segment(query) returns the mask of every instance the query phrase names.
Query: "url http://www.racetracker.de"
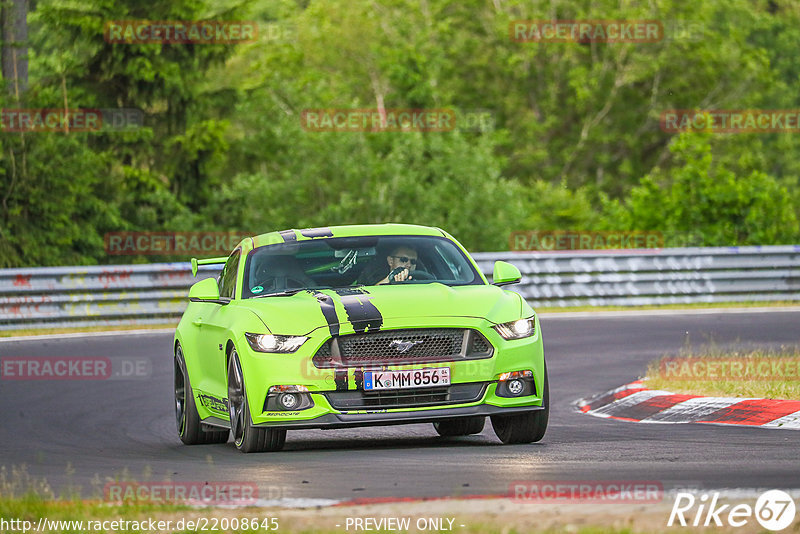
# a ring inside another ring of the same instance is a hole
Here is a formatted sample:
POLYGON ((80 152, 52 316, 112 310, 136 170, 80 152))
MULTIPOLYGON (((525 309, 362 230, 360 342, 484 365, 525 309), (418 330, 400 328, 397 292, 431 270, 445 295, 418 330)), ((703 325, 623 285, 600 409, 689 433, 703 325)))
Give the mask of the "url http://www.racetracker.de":
POLYGON ((190 519, 142 519, 138 520, 126 519, 82 520, 53 520, 43 517, 35 521, 20 519, 0 518, 0 532, 20 532, 24 534, 31 532, 116 532, 120 531, 157 532, 210 531, 275 531, 279 529, 278 519, 274 517, 246 517, 240 518, 218 517, 202 517, 190 519))

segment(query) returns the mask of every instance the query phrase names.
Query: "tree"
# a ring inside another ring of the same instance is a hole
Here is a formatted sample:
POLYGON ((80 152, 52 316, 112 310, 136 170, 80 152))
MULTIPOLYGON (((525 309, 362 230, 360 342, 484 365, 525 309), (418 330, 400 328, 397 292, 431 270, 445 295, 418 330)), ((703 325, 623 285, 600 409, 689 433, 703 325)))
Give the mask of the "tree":
POLYGON ((8 88, 18 101, 28 84, 28 67, 27 46, 28 30, 27 26, 28 0, 3 0, 2 7, 0 11, 0 27, 2 31, 2 75, 5 80, 9 81, 8 88))
POLYGON ((683 133, 671 145, 670 149, 679 165, 668 172, 658 168, 643 178, 638 186, 634 187, 623 211, 615 210, 613 204, 609 206, 608 213, 614 212, 621 218, 620 225, 629 229, 663 231, 668 246, 693 245, 719 246, 794 243, 798 237, 798 222, 792 198, 787 189, 774 178, 757 170, 743 176, 738 176, 727 168, 715 162, 712 154, 710 134, 683 133))

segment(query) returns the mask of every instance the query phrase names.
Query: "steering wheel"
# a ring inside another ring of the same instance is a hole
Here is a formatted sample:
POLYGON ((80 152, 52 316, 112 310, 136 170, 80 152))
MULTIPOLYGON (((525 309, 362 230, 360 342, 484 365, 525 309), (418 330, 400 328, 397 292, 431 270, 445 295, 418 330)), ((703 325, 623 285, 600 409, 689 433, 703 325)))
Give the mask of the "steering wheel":
POLYGON ((437 278, 435 276, 426 271, 420 270, 409 270, 409 276, 406 280, 400 281, 396 281, 393 277, 404 269, 399 267, 392 271, 389 275, 389 284, 412 283, 418 280, 434 280, 437 278))

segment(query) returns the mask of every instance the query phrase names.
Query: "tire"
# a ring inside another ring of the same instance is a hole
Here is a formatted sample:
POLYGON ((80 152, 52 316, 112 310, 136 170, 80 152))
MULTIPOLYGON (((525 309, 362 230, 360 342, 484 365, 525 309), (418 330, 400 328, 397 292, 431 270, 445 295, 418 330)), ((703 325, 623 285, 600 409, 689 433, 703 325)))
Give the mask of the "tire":
POLYGON ((516 444, 538 442, 544 437, 547 428, 549 417, 549 382, 545 363, 544 372, 544 390, 542 398, 542 405, 544 409, 530 412, 526 412, 518 415, 492 416, 491 420, 494 431, 498 438, 505 444, 516 444))
POLYGON ((480 433, 484 429, 485 421, 485 417, 480 416, 474 417, 466 417, 434 422, 433 425, 438 434, 443 437, 448 437, 463 436, 480 433))
POLYGON ((252 425, 241 366, 237 351, 233 349, 230 356, 228 366, 228 400, 232 434, 236 448, 244 453, 280 451, 283 447, 286 437, 286 429, 281 429, 256 427, 252 425))
POLYGON ((204 431, 198 414, 192 389, 190 384, 185 361, 180 344, 177 345, 174 361, 174 388, 177 432, 182 442, 187 445, 210 444, 227 443, 229 434, 228 430, 217 431, 204 431))

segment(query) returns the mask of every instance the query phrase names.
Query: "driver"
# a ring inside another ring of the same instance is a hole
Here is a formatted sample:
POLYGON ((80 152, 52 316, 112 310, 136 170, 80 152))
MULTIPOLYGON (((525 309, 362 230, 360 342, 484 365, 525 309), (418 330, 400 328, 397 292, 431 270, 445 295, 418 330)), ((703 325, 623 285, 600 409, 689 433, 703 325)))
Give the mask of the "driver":
POLYGON ((407 246, 398 246, 389 253, 386 258, 390 271, 389 275, 378 281, 376 285, 389 284, 389 278, 395 270, 399 270, 393 276, 394 281, 400 282, 410 278, 410 272, 416 269, 418 256, 416 250, 407 246))

